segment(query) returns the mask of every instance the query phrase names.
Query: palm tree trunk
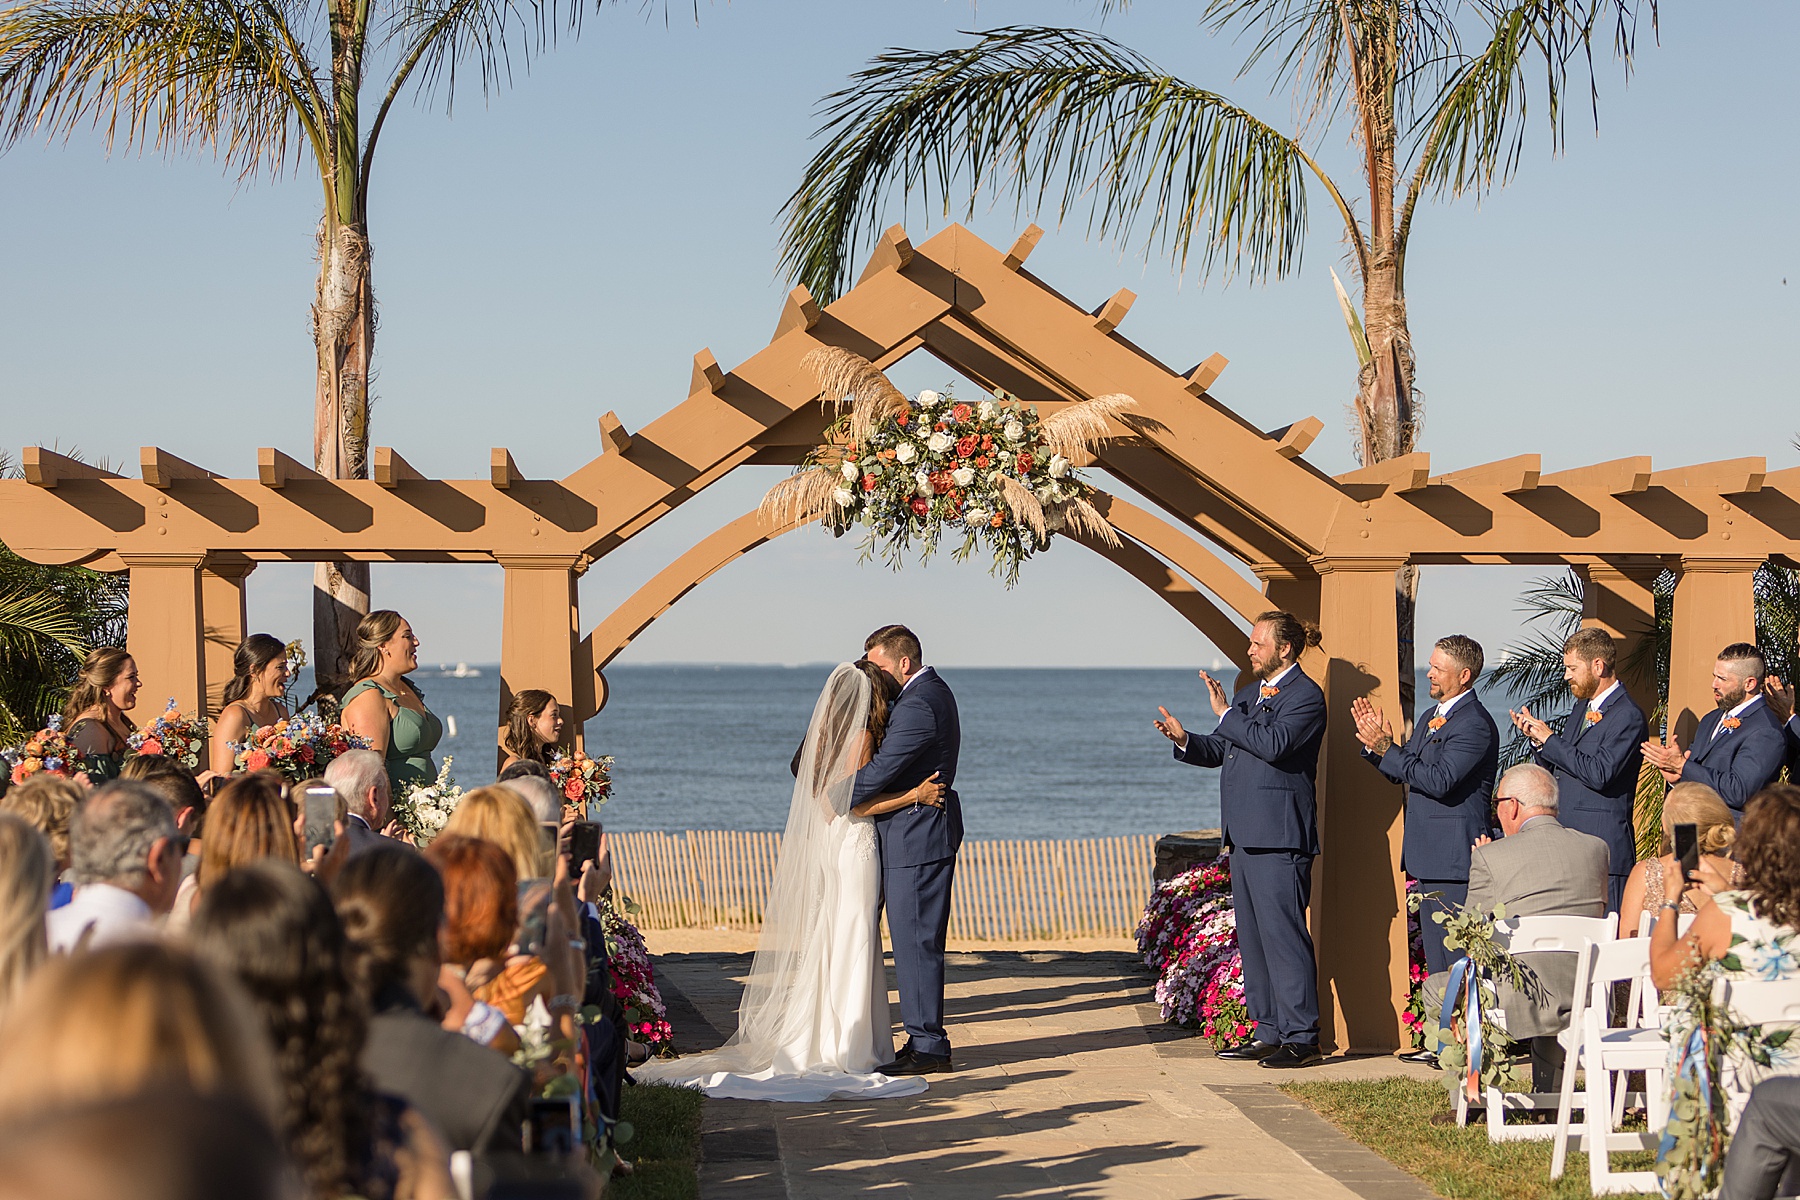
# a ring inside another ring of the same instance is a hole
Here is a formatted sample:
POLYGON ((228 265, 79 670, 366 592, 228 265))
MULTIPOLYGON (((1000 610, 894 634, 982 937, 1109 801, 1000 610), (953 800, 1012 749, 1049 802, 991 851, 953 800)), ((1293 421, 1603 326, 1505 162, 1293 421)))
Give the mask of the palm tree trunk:
MULTIPOLYGON (((363 479, 368 475, 368 380, 375 330, 370 245, 361 227, 333 222, 329 217, 321 223, 319 246, 321 266, 312 316, 318 364, 315 404, 315 468, 329 479, 363 479)), ((369 567, 364 562, 322 562, 316 566, 314 600, 315 684, 323 694, 341 695, 359 621, 369 610, 369 567)))
MULTIPOLYGON (((1365 281, 1364 300, 1365 326, 1372 359, 1361 375, 1357 408, 1361 425, 1363 462, 1372 464, 1412 452, 1419 430, 1413 399, 1414 364, 1404 298, 1390 229, 1382 231, 1385 236, 1371 238, 1373 252, 1365 281)), ((1415 626, 1419 575, 1417 567, 1409 565, 1396 572, 1396 598, 1398 649, 1400 723, 1410 731, 1416 700, 1415 672, 1416 668, 1415 626)))

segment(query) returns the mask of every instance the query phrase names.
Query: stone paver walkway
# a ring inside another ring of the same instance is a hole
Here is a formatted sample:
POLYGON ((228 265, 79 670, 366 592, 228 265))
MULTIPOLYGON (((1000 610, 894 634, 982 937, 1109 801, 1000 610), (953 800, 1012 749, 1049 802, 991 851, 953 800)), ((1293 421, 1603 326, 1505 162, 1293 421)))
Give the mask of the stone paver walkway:
MULTIPOLYGON (((779 1200, 861 1194, 940 1200, 1012 1197, 1287 1200, 1291 1198, 1429 1200, 1430 1189, 1355 1143, 1274 1086, 1290 1078, 1352 1078, 1431 1073, 1387 1058, 1337 1061, 1297 1074, 1217 1061, 1204 1041, 1162 1025, 1150 997, 1152 981, 1133 955, 1117 952, 989 951, 951 954, 948 965, 947 1016, 958 1070, 932 1078, 929 1092, 903 1099, 809 1105, 709 1100, 700 1180, 702 1200, 779 1200)), ((682 1052, 710 1049, 731 1032, 749 954, 686 953, 658 957, 682 1052)))

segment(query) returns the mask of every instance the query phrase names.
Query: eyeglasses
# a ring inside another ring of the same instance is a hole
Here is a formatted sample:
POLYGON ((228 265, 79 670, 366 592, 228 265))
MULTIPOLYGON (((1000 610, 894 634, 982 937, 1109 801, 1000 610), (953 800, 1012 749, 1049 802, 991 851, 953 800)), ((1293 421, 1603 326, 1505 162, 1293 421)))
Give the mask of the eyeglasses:
POLYGON ((1496 804, 1509 801, 1518 804, 1522 805, 1522 801, 1517 797, 1506 795, 1496 795, 1495 800, 1496 804))

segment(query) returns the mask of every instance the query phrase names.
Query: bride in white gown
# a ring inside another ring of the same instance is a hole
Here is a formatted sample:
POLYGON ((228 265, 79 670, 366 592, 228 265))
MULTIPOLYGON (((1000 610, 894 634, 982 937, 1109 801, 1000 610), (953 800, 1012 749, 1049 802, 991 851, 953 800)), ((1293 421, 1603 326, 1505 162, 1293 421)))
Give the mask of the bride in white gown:
POLYGON ((921 1077, 890 1078, 873 1070, 894 1056, 879 924, 881 873, 873 816, 913 804, 941 804, 941 789, 934 778, 907 793, 879 797, 851 809, 854 776, 878 745, 897 686, 883 671, 864 660, 835 668, 819 698, 802 750, 780 855, 765 910, 762 932, 740 1005, 738 1030, 720 1049, 705 1054, 650 1062, 632 1073, 640 1080, 697 1087, 721 1097, 799 1101, 908 1095, 926 1089, 921 1077))

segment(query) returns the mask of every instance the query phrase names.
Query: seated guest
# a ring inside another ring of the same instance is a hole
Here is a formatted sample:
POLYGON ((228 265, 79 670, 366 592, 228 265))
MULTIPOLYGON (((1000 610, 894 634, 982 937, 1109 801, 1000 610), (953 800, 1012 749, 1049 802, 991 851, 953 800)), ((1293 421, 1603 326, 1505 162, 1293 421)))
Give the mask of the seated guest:
POLYGON ((1662 844, 1659 856, 1637 863, 1627 882, 1620 914, 1620 937, 1636 936, 1645 913, 1654 918, 1671 893, 1680 899, 1682 913, 1697 912, 1692 896, 1682 895, 1677 861, 1673 854, 1674 825, 1695 824, 1699 850, 1721 877, 1729 879, 1742 871, 1728 857, 1737 832, 1733 815, 1713 788, 1698 782, 1678 782, 1664 798, 1662 814, 1662 844))
POLYGON ((428 1117, 453 1150, 468 1150, 479 1159, 519 1151, 529 1105, 530 1077, 504 1057, 444 1028, 425 1011, 437 1005, 442 956, 440 936, 444 918, 444 889, 437 871, 417 852, 399 843, 386 843, 348 860, 331 890, 351 948, 351 976, 372 1014, 361 1062, 376 1090, 403 1098, 428 1117))
POLYGON ((236 750, 257 728, 275 724, 288 716, 286 694, 290 673, 286 645, 270 634, 251 634, 234 652, 233 677, 225 684, 222 695, 223 704, 211 733, 209 762, 212 772, 222 777, 236 773, 236 750))
POLYGON ((359 1065, 367 1033, 367 1012, 345 973, 346 941, 341 923, 324 888, 288 862, 268 859, 238 867, 212 885, 192 922, 192 936, 201 955, 234 975, 249 993, 270 1036, 285 1102, 280 1128, 310 1192, 317 1197, 355 1196, 367 1200, 447 1198, 452 1194, 447 1149, 426 1121, 403 1100, 371 1091, 359 1065))
POLYGON ((0 1127, 0 1194, 7 1200, 280 1200, 308 1200, 283 1149, 266 1122, 241 1104, 221 1097, 198 1095, 186 1088, 160 1089, 29 1115, 0 1127))
POLYGON ((15 1120, 58 1107, 134 1095, 151 1088, 182 1088, 205 1095, 225 1097, 276 1125, 279 1092, 268 1039, 237 982, 182 949, 142 940, 51 960, 29 981, 0 1028, 0 1122, 15 1120))
POLYGON ((16 814, 0 811, 0 1020, 4 1019, 12 1001, 48 955, 45 921, 54 868, 49 845, 44 836, 16 814))
POLYGON ((445 892, 445 923, 442 938, 445 962, 438 984, 451 1001, 442 1023, 444 1027, 508 1054, 517 1050, 519 1042, 506 1013, 473 996, 470 989, 482 987, 504 970, 504 953, 513 942, 518 915, 517 875, 511 858, 495 843, 448 833, 435 839, 424 854, 441 875, 445 892))
POLYGON ((180 883, 185 839, 176 829, 173 811, 161 796, 136 782, 113 782, 92 793, 75 809, 70 832, 76 893, 68 905, 49 914, 47 924, 51 950, 60 953, 154 935, 153 921, 171 911, 180 883))
POLYGON ((560 752, 564 720, 559 704, 550 692, 538 689, 527 689, 514 695, 509 707, 501 741, 502 748, 506 756, 501 769, 521 760, 530 760, 547 765, 552 756, 560 752))
POLYGON ((203 829, 206 800, 204 793, 192 774, 173 760, 159 755, 139 755, 128 760, 119 777, 139 782, 162 795, 175 813, 177 830, 188 838, 188 848, 183 860, 181 885, 165 927, 176 931, 186 926, 198 885, 198 872, 202 849, 200 838, 203 829))
POLYGON ((545 764, 529 758, 514 761, 502 768, 497 777, 497 782, 504 783, 526 776, 548 780, 549 774, 545 764))
POLYGON ((353 749, 335 758, 326 768, 322 779, 337 791, 347 809, 345 835, 351 841, 350 854, 358 853, 377 843, 378 839, 392 836, 389 826, 392 819, 392 793, 384 758, 371 750, 353 749))
POLYGON ((564 818, 564 811, 562 799, 546 775, 516 774, 507 779, 504 775, 495 785, 512 791, 525 801, 539 824, 562 825, 564 818))
POLYGON ((1720 652, 1713 674, 1712 689, 1717 707, 1702 718, 1686 753, 1676 744, 1674 730, 1670 728, 1665 744, 1650 740, 1643 744, 1644 755, 1671 784, 1683 781, 1705 783, 1714 789, 1741 822, 1747 800, 1778 776, 1787 754, 1781 719, 1764 700, 1761 689, 1767 672, 1765 659, 1755 645, 1737 642, 1720 652))
POLYGON ((61 878, 71 865, 69 830, 74 811, 88 793, 76 781, 41 771, 10 790, 0 801, 0 810, 15 813, 39 830, 48 841, 53 855, 57 882, 53 886, 49 907, 56 910, 72 900, 73 885, 61 878))
MULTIPOLYGON (((1601 839, 1565 827, 1559 820, 1558 784, 1550 772, 1534 764, 1521 764, 1503 773, 1495 789, 1496 815, 1504 835, 1498 842, 1481 837, 1471 851, 1468 908, 1485 913, 1503 904, 1507 918, 1552 915, 1597 918, 1605 915, 1610 853, 1601 839)), ((1555 1036, 1566 1026, 1573 999, 1576 967, 1575 955, 1564 953, 1520 954, 1519 961, 1536 976, 1536 986, 1522 991, 1501 980, 1498 991, 1510 1037, 1531 1043, 1535 1092, 1555 1091, 1563 1057, 1555 1036)), ((1428 1013, 1435 1015, 1449 978, 1434 974, 1424 985, 1428 1013)))
POLYGON ((512 786, 493 785, 476 789, 463 797, 446 822, 444 833, 480 838, 495 843, 511 857, 520 881, 550 877, 553 866, 554 847, 540 830, 542 823, 528 803, 512 786))
POLYGON ((294 806, 285 798, 283 780, 272 771, 260 771, 236 775, 220 791, 210 806, 208 847, 197 876, 198 889, 193 902, 197 907, 207 888, 236 867, 271 857, 298 866, 301 859, 294 806))
POLYGON ((1773 1200, 1778 1196, 1800 1196, 1800 1076, 1784 1076, 1767 1079, 1754 1087, 1728 1148, 1719 1200, 1773 1200))
POLYGON ((1648 731, 1648 721, 1616 677, 1617 645, 1605 631, 1591 627, 1577 630, 1564 644, 1564 675, 1576 704, 1558 731, 1523 708, 1511 714, 1515 727, 1534 745, 1536 761, 1554 773, 1561 802, 1559 814, 1566 828, 1601 838, 1610 850, 1606 911, 1618 911, 1626 881, 1637 859, 1633 818, 1637 785, 1648 731))

